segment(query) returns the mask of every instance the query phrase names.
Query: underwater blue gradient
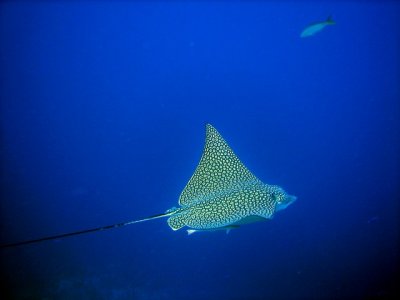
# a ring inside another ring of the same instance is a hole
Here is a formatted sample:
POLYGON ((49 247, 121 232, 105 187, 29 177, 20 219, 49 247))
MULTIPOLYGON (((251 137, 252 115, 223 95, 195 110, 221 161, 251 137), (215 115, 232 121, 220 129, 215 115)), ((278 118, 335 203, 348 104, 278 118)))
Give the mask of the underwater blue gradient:
POLYGON ((1 299, 383 299, 398 294, 400 240, 399 236, 400 129, 400 5, 396 2, 362 2, 228 1, 114 2, 110 1, 18 2, 0 3, 1 197, 0 208, 1 244, 138 219, 159 213, 177 205, 179 194, 192 174, 201 156, 207 122, 214 125, 248 168, 265 183, 278 185, 299 198, 294 204, 277 214, 272 221, 248 225, 230 232, 198 233, 188 236, 184 230, 173 232, 163 218, 118 229, 10 249, 1 249, 1 299), (309 23, 326 19, 330 14, 336 22, 314 36, 302 39, 298 36, 309 23))

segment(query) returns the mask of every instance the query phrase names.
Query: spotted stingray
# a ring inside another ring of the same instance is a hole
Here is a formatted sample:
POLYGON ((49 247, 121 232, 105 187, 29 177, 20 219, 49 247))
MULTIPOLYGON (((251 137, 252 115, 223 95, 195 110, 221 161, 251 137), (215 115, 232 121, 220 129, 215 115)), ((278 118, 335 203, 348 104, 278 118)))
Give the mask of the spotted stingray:
POLYGON ((159 218, 168 217, 168 225, 174 230, 178 230, 184 227, 190 228, 186 231, 190 234, 199 231, 229 230, 250 223, 271 219, 275 212, 285 208, 296 200, 296 197, 288 194, 279 186, 265 184, 261 181, 246 168, 215 128, 207 123, 206 128, 206 141, 202 156, 196 170, 183 190, 179 198, 179 207, 173 207, 164 213, 137 220, 100 227, 27 241, 3 245, 2 248, 34 243, 47 240, 58 239, 70 236, 109 229, 120 227, 159 218))
POLYGON ((289 195, 281 188, 275 185, 265 184, 249 171, 234 153, 227 143, 212 125, 206 124, 206 141, 201 159, 194 173, 179 197, 179 207, 168 210, 164 216, 169 216, 168 224, 174 231, 186 226, 189 227, 188 233, 206 230, 233 229, 245 224, 270 219, 276 211, 285 208, 297 198, 289 195))

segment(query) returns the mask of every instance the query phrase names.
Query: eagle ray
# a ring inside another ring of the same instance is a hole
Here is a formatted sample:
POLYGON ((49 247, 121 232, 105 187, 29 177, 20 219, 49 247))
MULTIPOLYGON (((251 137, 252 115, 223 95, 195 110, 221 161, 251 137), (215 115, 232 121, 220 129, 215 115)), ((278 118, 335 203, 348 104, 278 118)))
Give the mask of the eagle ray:
POLYGON ((186 226, 188 234, 200 231, 231 230, 245 224, 271 219, 275 212, 285 208, 296 200, 296 197, 288 194, 279 186, 265 184, 249 171, 239 159, 216 129, 212 125, 206 124, 206 140, 201 159, 195 171, 180 195, 178 203, 180 207, 174 207, 161 214, 154 215, 146 218, 63 234, 8 244, 1 245, 1 248, 6 248, 35 243, 48 240, 60 239, 71 236, 111 229, 159 218, 168 217, 167 223, 174 231, 186 226))

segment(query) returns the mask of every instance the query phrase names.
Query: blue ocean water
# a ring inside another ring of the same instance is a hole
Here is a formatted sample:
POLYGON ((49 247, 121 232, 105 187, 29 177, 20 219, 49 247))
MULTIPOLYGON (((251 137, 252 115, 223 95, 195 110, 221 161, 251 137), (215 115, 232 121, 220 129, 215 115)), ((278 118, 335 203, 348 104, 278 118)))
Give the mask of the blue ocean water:
POLYGON ((400 58, 400 5, 395 2, 210 1, 132 2, 127 1, 43 2, 10 2, 0 3, 1 194, 0 219, 1 244, 36 238, 137 219, 162 212, 176 205, 180 193, 192 174, 201 156, 207 122, 214 125, 249 169, 265 183, 279 185, 299 199, 268 222, 248 225, 230 232, 198 233, 188 236, 184 230, 173 232, 162 219, 97 233, 1 250, 1 299, 341 299, 387 299, 399 293, 400 207, 400 58), (300 38, 300 33, 309 23, 325 20, 330 14, 337 23, 308 38, 300 38))

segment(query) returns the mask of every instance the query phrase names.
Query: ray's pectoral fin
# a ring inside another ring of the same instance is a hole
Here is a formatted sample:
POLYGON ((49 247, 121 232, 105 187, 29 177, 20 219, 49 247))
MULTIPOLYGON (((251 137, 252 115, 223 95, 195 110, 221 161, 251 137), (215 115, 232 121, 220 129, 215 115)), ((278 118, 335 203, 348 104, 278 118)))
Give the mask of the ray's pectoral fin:
POLYGON ((185 216, 180 214, 172 216, 167 220, 168 225, 175 231, 180 229, 186 225, 185 222, 185 216))
POLYGON ((261 216, 255 215, 249 215, 232 224, 232 225, 236 225, 238 226, 252 223, 256 222, 265 221, 269 219, 261 216))
POLYGON ((227 143, 215 128, 211 125, 207 123, 206 130, 206 140, 201 159, 194 173, 185 187, 180 196, 179 201, 179 205, 190 205, 195 203, 201 199, 209 199, 210 195, 216 194, 230 189, 234 186, 240 183, 251 182, 260 182, 238 158, 227 143))

